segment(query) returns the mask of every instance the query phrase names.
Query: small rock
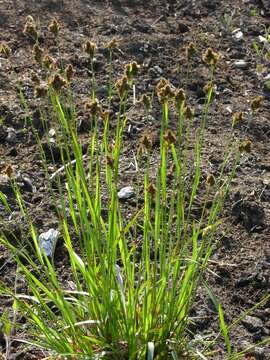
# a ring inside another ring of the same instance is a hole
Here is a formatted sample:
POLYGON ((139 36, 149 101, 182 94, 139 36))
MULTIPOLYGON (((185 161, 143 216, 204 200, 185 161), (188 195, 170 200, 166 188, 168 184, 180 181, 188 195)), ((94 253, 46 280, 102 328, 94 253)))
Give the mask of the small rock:
POLYGON ((130 198, 134 196, 135 195, 134 188, 130 186, 129 186, 122 188, 118 193, 118 198, 121 200, 125 200, 130 198))
POLYGON ((6 141, 9 143, 13 144, 17 142, 16 132, 14 128, 9 127, 8 129, 7 127, 7 134, 6 141))
POLYGON ((232 33, 233 38, 237 41, 239 41, 243 40, 243 34, 244 36, 243 32, 239 29, 235 29, 232 33))
POLYGON ((11 185, 9 177, 5 174, 0 174, 0 191, 6 195, 10 195, 13 194, 13 190, 11 185))
POLYGON ((248 64, 245 60, 241 59, 236 61, 235 60, 234 65, 235 67, 241 69, 247 69, 248 65, 248 64))
POLYGON ((61 233, 57 230, 51 228, 46 232, 43 233, 39 235, 39 246, 41 251, 44 251, 45 255, 49 257, 53 258, 57 241, 60 234, 61 233))
POLYGON ((245 340, 243 340, 242 342, 241 340, 240 346, 241 350, 246 351, 247 349, 251 349, 246 352, 246 356, 245 359, 249 359, 251 357, 255 357, 256 360, 266 360, 266 359, 265 355, 267 354, 267 350, 261 347, 255 346, 245 340))
POLYGON ((56 133, 56 130, 53 128, 50 129, 48 135, 49 133, 49 137, 55 137, 56 133))
POLYGON ((37 190, 35 186, 34 187, 31 181, 28 177, 22 177, 23 186, 23 190, 34 193, 36 193, 37 190))
POLYGON ((251 332, 255 332, 262 329, 263 328, 263 324, 262 320, 257 317, 247 315, 242 321, 243 325, 251 332))
POLYGON ((153 66, 153 67, 149 69, 149 73, 154 76, 158 76, 156 75, 161 76, 163 74, 163 70, 157 65, 153 66))

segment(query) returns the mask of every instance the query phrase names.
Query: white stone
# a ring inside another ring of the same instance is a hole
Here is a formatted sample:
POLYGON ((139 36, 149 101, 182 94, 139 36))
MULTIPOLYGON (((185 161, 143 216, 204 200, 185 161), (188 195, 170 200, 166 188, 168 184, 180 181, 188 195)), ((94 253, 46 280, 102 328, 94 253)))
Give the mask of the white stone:
POLYGON ((129 199, 129 198, 133 197, 135 193, 134 192, 134 188, 130 186, 126 186, 128 187, 123 187, 118 193, 118 198, 121 200, 129 199))
POLYGON ((51 257, 53 257, 57 241, 60 234, 60 232, 59 231, 52 228, 45 232, 39 235, 39 244, 40 250, 44 252, 46 256, 51 257))
POLYGON ((248 63, 244 60, 238 60, 234 62, 234 66, 237 68, 242 69, 246 69, 248 67, 248 63))

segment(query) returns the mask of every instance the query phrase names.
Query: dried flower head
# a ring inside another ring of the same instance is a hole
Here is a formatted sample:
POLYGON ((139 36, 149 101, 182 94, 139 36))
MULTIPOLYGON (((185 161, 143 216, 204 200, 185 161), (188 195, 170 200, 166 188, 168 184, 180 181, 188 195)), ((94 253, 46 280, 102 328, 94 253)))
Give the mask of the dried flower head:
POLYGON ((254 113, 258 108, 260 108, 262 105, 262 101, 263 103, 264 97, 262 96, 258 96, 254 98, 251 103, 251 108, 254 113))
POLYGON ((28 19, 24 27, 23 32, 25 35, 30 36, 33 40, 37 41, 38 37, 39 37, 37 27, 33 19, 28 18, 28 19))
POLYGON ((188 44, 185 49, 186 55, 188 61, 194 56, 196 52, 196 48, 193 42, 192 42, 188 44))
POLYGON ((11 165, 7 165, 7 166, 4 171, 6 175, 10 178, 11 178, 11 177, 14 173, 14 171, 11 165))
POLYGON ((56 74, 49 80, 48 85, 51 86, 56 91, 60 91, 61 89, 67 85, 67 81, 59 74, 56 74))
POLYGON ((243 112, 241 111, 242 112, 237 112, 233 114, 232 119, 232 127, 235 128, 238 124, 243 122, 243 112))
POLYGON ((156 87, 156 92, 158 93, 159 90, 169 83, 168 80, 164 79, 166 78, 161 78, 157 84, 156 87))
POLYGON ((242 152, 250 153, 251 151, 251 146, 252 144, 250 140, 246 140, 239 146, 239 150, 242 154, 242 152))
POLYGON ((37 44, 36 43, 33 47, 33 53, 35 61, 40 64, 42 63, 43 51, 43 49, 37 44))
POLYGON ((118 47, 118 43, 116 39, 114 38, 108 42, 107 47, 110 51, 112 51, 118 47))
POLYGON ((171 84, 168 82, 167 81, 163 87, 159 83, 156 88, 157 90, 157 94, 160 102, 163 103, 170 100, 174 99, 175 95, 175 91, 171 84))
POLYGON ((172 130, 168 129, 168 131, 167 129, 164 135, 164 139, 168 145, 175 144, 176 142, 176 136, 174 132, 172 130))
POLYGON ((124 75, 121 79, 117 80, 115 86, 119 94, 120 98, 124 98, 123 97, 127 91, 128 91, 130 87, 128 82, 128 78, 125 76, 124 75))
POLYGON ((184 115, 187 120, 191 120, 194 116, 194 110, 189 107, 191 106, 186 106, 184 110, 184 115))
POLYGON ((49 23, 48 30, 56 37, 57 37, 59 33, 61 27, 60 26, 57 20, 55 19, 54 18, 50 24, 49 23))
POLYGON ((179 107, 181 107, 183 103, 184 104, 186 97, 184 90, 181 88, 177 90, 176 89, 175 96, 175 100, 179 107))
POLYGON ((108 166, 112 169, 114 168, 114 160, 112 156, 111 155, 107 155, 106 158, 106 162, 108 166))
POLYGON ((85 52, 89 55, 91 59, 93 59, 96 51, 97 49, 97 45, 95 43, 88 40, 87 40, 84 45, 83 47, 85 52))
POLYGON ((105 122, 109 120, 111 113, 109 110, 103 110, 105 111, 100 111, 100 115, 103 121, 105 122))
POLYGON ((216 65, 220 57, 220 55, 219 54, 214 52, 211 48, 208 48, 203 55, 203 61, 207 64, 211 66, 216 67, 216 65))
POLYGON ((208 174, 206 180, 206 182, 207 186, 211 187, 214 186, 215 182, 215 178, 214 175, 210 174, 208 174))
POLYGON ((140 102, 144 105, 147 110, 149 110, 151 107, 151 99, 148 95, 144 94, 143 94, 140 100, 140 102))
POLYGON ((56 63, 54 59, 50 56, 47 53, 43 58, 43 62, 42 60, 43 66, 47 69, 51 69, 56 67, 56 63))
POLYGON ((68 64, 65 69, 65 72, 67 80, 70 82, 72 77, 73 77, 74 73, 74 69, 72 65, 70 64, 68 64))
POLYGON ((156 188, 154 184, 150 183, 147 189, 147 191, 153 199, 154 197, 155 199, 156 189, 156 188))
POLYGON ((97 115, 101 114, 102 110, 102 107, 98 99, 95 98, 95 99, 87 103, 86 104, 85 106, 87 110, 89 110, 91 115, 93 116, 97 116, 97 115))
POLYGON ((36 86, 35 89, 34 94, 35 92, 35 97, 38 98, 42 98, 47 96, 48 92, 48 88, 45 86, 36 86))
POLYGON ((11 54, 11 50, 9 46, 7 44, 3 43, 1 43, 0 46, 0 55, 6 58, 9 58, 11 54))
POLYGON ((152 146, 152 142, 151 138, 149 134, 144 134, 140 142, 139 148, 140 147, 142 151, 142 152, 146 152, 151 150, 152 146))
POLYGON ((133 62, 126 65, 125 70, 125 75, 126 75, 128 79, 130 79, 135 76, 137 76, 139 69, 140 68, 136 61, 133 61, 133 62))

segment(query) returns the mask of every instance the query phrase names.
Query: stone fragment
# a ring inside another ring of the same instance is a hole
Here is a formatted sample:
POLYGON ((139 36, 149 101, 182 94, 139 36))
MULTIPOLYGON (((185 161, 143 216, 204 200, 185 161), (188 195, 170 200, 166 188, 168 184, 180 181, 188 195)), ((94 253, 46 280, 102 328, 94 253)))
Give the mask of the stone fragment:
POLYGON ((135 192, 134 193, 134 188, 130 186, 126 186, 128 187, 123 187, 118 193, 118 198, 121 200, 125 200, 130 198, 134 196, 135 192))
POLYGON ((255 332, 262 329, 263 327, 263 323, 261 319, 257 317, 246 315, 242 320, 243 325, 251 332, 255 332))
POLYGON ((53 258, 57 241, 60 234, 60 232, 59 231, 52 228, 45 232, 40 234, 39 237, 39 246, 41 251, 45 253, 45 255, 51 258, 53 258))
POLYGON ((246 69, 248 68, 248 64, 245 60, 241 59, 240 60, 236 60, 234 63, 234 66, 239 69, 246 69))

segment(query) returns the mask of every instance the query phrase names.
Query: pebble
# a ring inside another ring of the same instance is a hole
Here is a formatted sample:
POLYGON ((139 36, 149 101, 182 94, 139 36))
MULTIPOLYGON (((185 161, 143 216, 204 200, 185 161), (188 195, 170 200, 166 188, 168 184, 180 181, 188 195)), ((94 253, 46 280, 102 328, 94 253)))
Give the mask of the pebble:
POLYGON ((156 65, 155 66, 149 69, 149 73, 152 75, 156 76, 157 75, 161 76, 163 73, 163 71, 160 66, 156 65))
POLYGON ((9 143, 13 144, 17 142, 16 132, 14 128, 9 127, 8 129, 7 127, 7 134, 6 141, 9 143))
POLYGON ((6 195, 10 195, 14 193, 13 192, 12 186, 11 186, 9 177, 5 174, 0 174, 0 191, 6 195))
POLYGON ((237 41, 239 41, 243 40, 243 34, 244 36, 243 32, 239 29, 235 29, 232 33, 233 38, 237 41))
POLYGON ((261 319, 257 317, 247 315, 242 320, 243 325, 250 331, 253 332, 260 330, 263 328, 263 323, 261 319))
POLYGON ((237 68, 242 69, 246 69, 248 67, 248 63, 244 60, 238 60, 234 62, 234 66, 237 68))
POLYGON ((130 198, 134 196, 135 195, 134 188, 130 186, 126 186, 128 187, 123 187, 118 193, 118 198, 121 200, 125 200, 130 198))
POLYGON ((39 237, 39 246, 41 251, 44 251, 45 255, 51 258, 53 258, 57 241, 60 234, 60 232, 59 231, 52 228, 45 232, 40 234, 39 237))

